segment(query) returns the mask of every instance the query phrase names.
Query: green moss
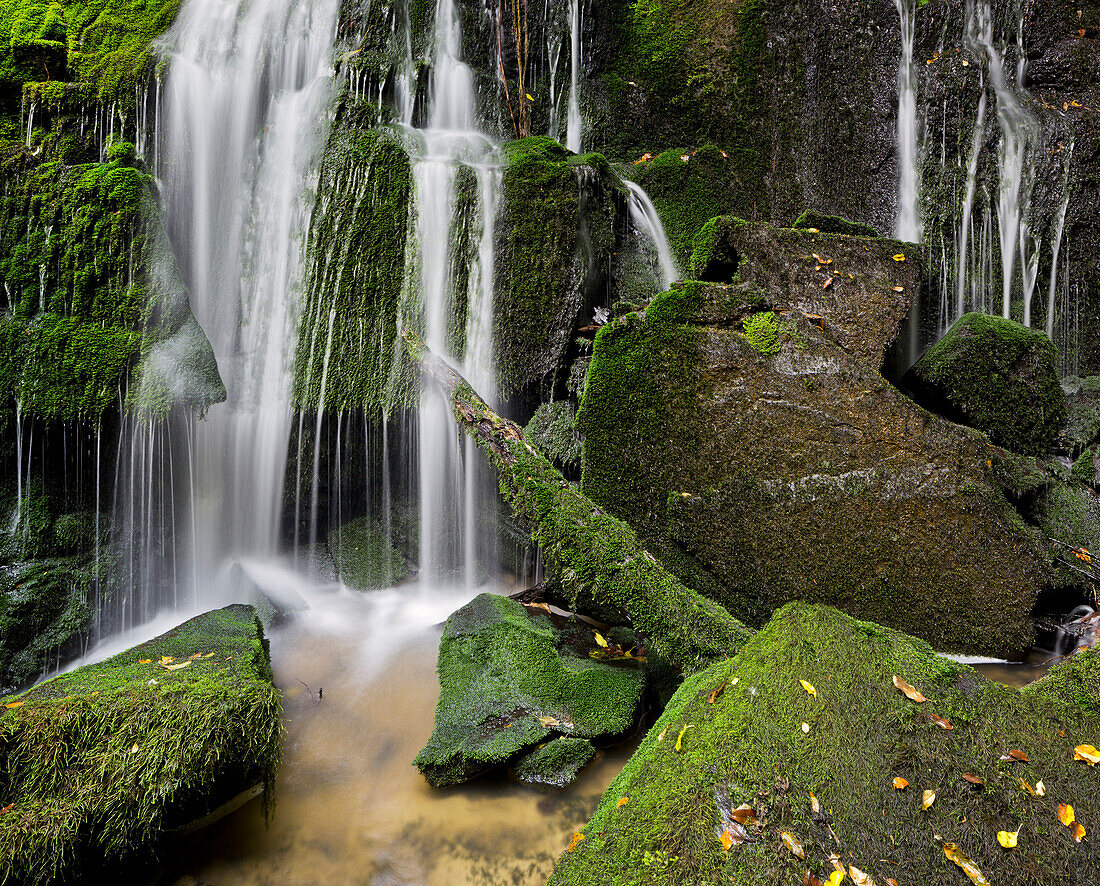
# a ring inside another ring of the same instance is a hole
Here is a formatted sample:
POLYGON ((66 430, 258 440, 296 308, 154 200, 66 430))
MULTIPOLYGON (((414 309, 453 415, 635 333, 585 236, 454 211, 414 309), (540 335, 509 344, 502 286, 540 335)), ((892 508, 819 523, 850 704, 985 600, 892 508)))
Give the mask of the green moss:
POLYGON ((1066 420, 1066 400, 1057 375, 1055 345, 1042 333, 1001 317, 970 313, 960 318, 905 376, 905 382, 927 406, 988 433, 995 443, 1024 454, 1045 455, 1066 420))
POLYGON ((795 221, 791 227, 795 229, 812 229, 824 233, 864 237, 875 237, 879 234, 869 225, 855 223, 841 217, 826 215, 810 211, 804 211, 795 221))
POLYGON ((1097 477, 1098 471, 1096 461, 1096 448, 1090 448, 1084 450, 1072 466, 1071 473, 1072 479, 1079 483, 1093 486, 1097 485, 1097 477))
POLYGON ((570 343, 578 316, 588 297, 587 290, 608 265, 613 247, 616 195, 621 186, 601 155, 572 156, 551 138, 533 137, 503 144, 503 204, 498 222, 494 316, 494 337, 501 395, 506 396, 557 371, 570 343))
POLYGON ((358 590, 370 590, 392 587, 406 578, 409 572, 404 555, 392 543, 380 521, 369 517, 360 517, 330 531, 327 544, 339 577, 342 582, 358 590))
POLYGON ((524 431, 532 441, 551 461, 560 466, 576 467, 580 465, 582 442, 575 429, 575 410, 573 404, 567 400, 541 404, 524 431))
POLYGON ((403 295, 412 175, 408 154, 390 131, 361 129, 353 120, 335 127, 323 157, 317 201, 310 226, 306 300, 299 329, 294 394, 299 408, 390 410, 415 405, 418 386, 408 358, 397 349, 399 317, 403 295))
POLYGON ((596 755, 596 749, 588 740, 564 736, 559 736, 532 751, 517 762, 514 768, 514 775, 521 782, 539 787, 564 788, 573 782, 581 770, 596 755))
MULTIPOLYGON (((970 668, 939 657, 923 642, 820 606, 790 604, 729 662, 719 663, 685 681, 635 755, 609 787, 582 840, 560 857, 551 885, 650 886, 728 882, 751 884, 798 883, 807 869, 826 880, 832 852, 882 883, 887 877, 932 886, 953 886, 965 878, 943 855, 944 842, 955 842, 993 883, 1050 884, 1091 881, 1100 876, 1100 857, 1074 843, 1055 815, 1058 803, 1071 803, 1085 827, 1100 816, 1096 771, 1073 760, 1073 746, 1092 740, 1100 729, 1094 700, 1076 706, 1061 699, 1056 679, 1021 692, 986 680, 970 668), (731 811, 743 802, 751 805, 760 823, 748 825, 749 840, 724 851, 719 835, 731 826, 731 811), (916 705, 893 687, 894 674, 908 680, 929 699, 916 705), (998 830, 1021 831, 1020 852, 1006 852, 996 844, 998 830), (780 832, 792 833, 804 849, 805 861, 783 848, 780 832), (1040 798, 1020 789, 1019 780, 1044 781, 1047 794, 1040 798), (1026 751, 1029 763, 1000 759, 1012 748, 1026 751), (922 790, 936 791, 934 805, 921 810, 922 790), (965 772, 980 776, 985 786, 974 787, 961 778, 965 772), (954 728, 945 730, 934 723, 931 714, 946 718, 954 728), (907 789, 894 789, 894 776, 908 780, 907 789), (816 697, 803 689, 801 679, 815 687, 816 697), (821 812, 815 814, 810 795, 819 800, 821 812)), ((1086 679, 1094 664, 1089 660, 1079 676, 1086 679)))
POLYGON ((778 321, 773 311, 768 311, 751 315, 742 321, 745 336, 753 349, 765 356, 773 356, 780 352, 779 327, 778 321))
POLYGON ((187 823, 256 781, 271 786, 279 762, 280 695, 272 685, 265 640, 252 607, 234 606, 202 615, 157 638, 107 660, 55 678, 3 702, 23 704, 0 711, 0 776, 10 808, 0 820, 0 867, 13 882, 44 883, 62 875, 74 880, 87 865, 110 865, 150 846, 165 830, 187 823), (171 672, 158 664, 163 655, 188 666, 171 672))
POLYGON ((732 229, 747 223, 732 216, 718 216, 707 221, 695 236, 692 249, 690 266, 692 275, 697 279, 710 282, 732 282, 736 274, 740 258, 733 245, 731 235, 732 229))
POLYGON ((501 766, 555 733, 583 739, 623 734, 632 726, 644 684, 644 669, 634 661, 599 662, 588 654, 598 649, 591 629, 585 624, 553 616, 541 610, 527 610, 520 602, 484 593, 449 617, 441 639, 438 666, 441 690, 432 735, 414 762, 432 785, 439 787, 463 782, 495 766, 501 766))

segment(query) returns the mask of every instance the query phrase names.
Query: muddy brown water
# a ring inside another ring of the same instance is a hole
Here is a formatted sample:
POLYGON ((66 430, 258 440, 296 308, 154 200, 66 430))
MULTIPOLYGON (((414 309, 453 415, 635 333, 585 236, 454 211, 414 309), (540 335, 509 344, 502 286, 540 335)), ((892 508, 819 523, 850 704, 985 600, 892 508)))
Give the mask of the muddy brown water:
POLYGON ((439 687, 434 669, 440 628, 426 628, 379 664, 370 651, 371 637, 333 633, 306 620, 272 634, 272 656, 277 685, 284 690, 285 745, 273 816, 265 827, 258 799, 206 829, 169 846, 153 884, 161 886, 293 886, 303 884, 394 886, 450 886, 469 884, 544 884, 557 856, 594 811, 603 792, 627 760, 635 744, 602 751, 573 787, 564 792, 542 793, 499 778, 445 791, 431 789, 410 762, 430 735, 439 687))

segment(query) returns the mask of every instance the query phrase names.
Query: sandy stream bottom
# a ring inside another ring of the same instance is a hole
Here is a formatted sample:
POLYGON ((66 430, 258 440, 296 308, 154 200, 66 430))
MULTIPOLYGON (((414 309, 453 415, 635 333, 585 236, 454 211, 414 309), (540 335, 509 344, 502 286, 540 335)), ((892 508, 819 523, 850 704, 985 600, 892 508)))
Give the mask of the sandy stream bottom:
MULTIPOLYGON (((444 791, 431 789, 410 762, 431 733, 438 686, 434 668, 440 628, 424 627, 379 658, 371 651, 372 640, 391 647, 400 628, 382 624, 366 635, 336 632, 308 618, 271 634, 275 682, 285 692, 284 717, 286 737, 273 817, 265 828, 258 799, 219 822, 168 847, 153 883, 157 886, 291 886, 301 884, 396 886, 470 884, 544 884, 557 856, 594 811, 602 793, 627 760, 636 743, 601 752, 569 791, 545 794, 501 779, 444 791), (316 702, 317 688, 323 688, 323 701, 316 702)), ((444 614, 465 601, 444 605, 444 614)))

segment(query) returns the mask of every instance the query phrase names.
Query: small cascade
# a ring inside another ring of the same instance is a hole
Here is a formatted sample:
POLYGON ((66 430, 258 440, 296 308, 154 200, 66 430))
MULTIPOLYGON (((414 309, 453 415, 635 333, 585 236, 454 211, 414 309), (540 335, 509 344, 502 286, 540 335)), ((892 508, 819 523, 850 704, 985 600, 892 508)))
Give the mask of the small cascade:
POLYGON ((945 311, 941 322, 947 325, 964 314, 968 295, 973 302, 974 294, 968 290, 968 283, 971 279, 970 271, 973 260, 968 250, 977 181, 977 174, 981 145, 983 139, 987 100, 983 84, 972 133, 970 155, 967 169, 966 190, 958 239, 958 246, 956 260, 957 293, 953 316, 949 318, 945 311))
POLYGON ((629 191, 629 206, 632 222, 637 230, 647 237, 656 252, 662 286, 667 291, 681 275, 674 258, 668 238, 655 206, 643 188, 635 182, 624 179, 623 183, 629 191))
POLYGON ((1064 166, 1063 189, 1063 198, 1058 210, 1054 224, 1054 231, 1052 241, 1052 252, 1047 301, 1047 309, 1045 329, 1047 336, 1053 339, 1055 334, 1055 309, 1058 293, 1058 276, 1059 260, 1062 247, 1066 216, 1070 200, 1069 183, 1069 169, 1075 144, 1071 141, 1068 148, 1067 159, 1064 166))
POLYGON ((913 65, 914 25, 917 8, 917 0, 895 0, 900 19, 902 49, 898 77, 898 143, 899 157, 898 210, 895 235, 898 239, 909 242, 921 242, 920 207, 919 139, 916 100, 917 82, 913 65))
POLYGON ((583 122, 580 109, 580 78, 583 64, 582 17, 581 0, 570 0, 569 15, 571 55, 570 68, 570 88, 567 109, 566 148, 575 153, 581 153, 583 141, 583 122))

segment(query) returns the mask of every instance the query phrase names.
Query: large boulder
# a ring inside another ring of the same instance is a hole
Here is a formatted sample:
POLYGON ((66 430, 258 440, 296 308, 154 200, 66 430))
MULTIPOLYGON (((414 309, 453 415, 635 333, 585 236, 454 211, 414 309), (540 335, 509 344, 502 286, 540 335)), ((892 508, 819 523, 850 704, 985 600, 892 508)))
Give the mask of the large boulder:
MULTIPOLYGON (((482 594, 447 619, 440 645, 438 667, 441 689, 432 736, 413 762, 433 786, 442 787, 464 782, 495 767, 505 766, 555 736, 589 739, 622 735, 634 724, 645 681, 644 666, 634 658, 603 658, 592 627, 498 595, 482 594)), ((545 765, 528 759, 526 766, 545 770, 545 765)), ((551 776, 537 776, 544 784, 551 776)))
POLYGON ((656 298, 645 310, 609 324, 598 334, 578 421, 585 443, 582 488, 589 497, 633 526, 650 549, 688 585, 719 600, 739 619, 761 625, 776 606, 796 598, 832 603, 857 615, 922 636, 942 649, 1008 656, 1026 650, 1033 636, 1029 615, 1043 579, 1043 562, 1032 547, 1033 534, 1006 500, 993 463, 997 454, 981 435, 924 411, 884 380, 877 369, 920 280, 915 261, 895 261, 905 248, 893 241, 774 230, 762 225, 744 225, 737 284, 685 283, 656 298))
POLYGON ((1077 455, 1085 448, 1100 440, 1100 377, 1067 377, 1062 379, 1062 387, 1066 397, 1067 418, 1065 427, 1059 439, 1061 449, 1071 455, 1077 455))
POLYGON ((21 695, 0 698, 0 771, 4 771, 4 814, 0 816, 0 868, 13 882, 94 881, 107 869, 117 872, 118 862, 147 850, 167 831, 203 817, 252 785, 272 786, 279 761, 280 695, 273 685, 264 633, 252 607, 237 605, 203 614, 152 640, 106 660, 41 683, 21 695))
POLYGON ((729 662, 718 663, 686 680, 631 760, 607 790, 594 817, 559 860, 550 886, 626 883, 660 886, 687 883, 794 884, 829 880, 834 857, 856 883, 850 865, 882 884, 889 882, 958 886, 968 880, 944 850, 967 855, 990 884, 1086 884, 1100 881, 1100 856, 1088 844, 1100 821, 1100 771, 1075 758, 1075 746, 1095 743, 1100 734, 1100 651, 1081 652, 1023 691, 992 682, 966 666, 938 656, 924 642, 826 608, 798 603, 787 606, 729 662), (1086 836, 1081 844, 1058 818, 1061 803, 1071 807, 1086 836), (999 833, 1018 834, 1018 847, 1008 851, 997 844, 999 833), (903 679, 925 699, 913 701, 897 687, 903 679))
POLYGON ((1066 399, 1058 376, 1055 349, 1047 335, 1005 318, 970 312, 961 317, 907 372, 902 382, 927 408, 988 433, 994 443, 1021 453, 1041 455, 1047 452, 1067 420, 1066 399))

